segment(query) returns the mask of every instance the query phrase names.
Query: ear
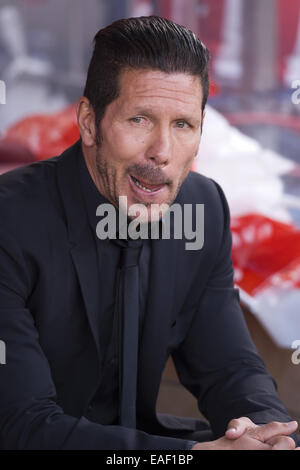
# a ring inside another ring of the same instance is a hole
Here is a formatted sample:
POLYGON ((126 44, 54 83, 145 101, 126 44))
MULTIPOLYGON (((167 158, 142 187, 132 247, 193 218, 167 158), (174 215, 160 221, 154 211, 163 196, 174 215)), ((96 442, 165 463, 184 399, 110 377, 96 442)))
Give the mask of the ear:
POLYGON ((94 146, 96 141, 96 132, 95 117, 93 109, 89 101, 86 97, 81 97, 78 102, 77 107, 77 120, 80 133, 83 144, 89 147, 94 146))

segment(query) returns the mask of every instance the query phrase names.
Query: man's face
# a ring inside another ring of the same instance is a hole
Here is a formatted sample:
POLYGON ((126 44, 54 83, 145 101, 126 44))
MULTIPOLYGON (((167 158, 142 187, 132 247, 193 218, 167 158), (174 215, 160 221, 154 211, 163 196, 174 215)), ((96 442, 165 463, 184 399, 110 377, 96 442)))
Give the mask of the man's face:
POLYGON ((200 79, 191 75, 183 73, 166 74, 155 70, 124 70, 120 78, 120 96, 108 105, 100 125, 101 145, 97 147, 96 155, 97 181, 100 192, 118 208, 119 196, 126 196, 128 209, 132 204, 139 203, 147 207, 147 222, 158 220, 161 215, 159 211, 151 213, 151 204, 166 204, 171 205, 188 173, 194 158, 197 153, 201 134, 201 121, 202 89, 200 79))

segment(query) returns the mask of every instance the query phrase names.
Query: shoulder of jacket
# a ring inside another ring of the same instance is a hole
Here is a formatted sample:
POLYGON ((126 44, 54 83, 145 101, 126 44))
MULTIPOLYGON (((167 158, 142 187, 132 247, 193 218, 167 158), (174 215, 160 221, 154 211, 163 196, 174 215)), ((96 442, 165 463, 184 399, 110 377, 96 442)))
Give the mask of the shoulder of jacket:
POLYGON ((178 196, 180 200, 184 203, 190 202, 191 203, 210 203, 214 202, 219 204, 221 199, 225 198, 224 194, 219 184, 211 178, 191 170, 183 183, 178 196))
POLYGON ((49 159, 29 164, 10 171, 1 175, 0 176, 0 205, 4 201, 22 199, 27 196, 36 195, 41 191, 45 184, 45 180, 51 177, 52 172, 54 175, 55 166, 59 157, 56 156, 49 159))
POLYGON ((9 231, 10 229, 17 232, 25 229, 25 225, 30 225, 42 222, 47 216, 47 211, 50 209, 51 203, 50 187, 54 188, 56 184, 55 180, 56 176, 55 167, 59 157, 53 157, 53 158, 30 164, 0 175, 0 217, 1 225, 9 231))

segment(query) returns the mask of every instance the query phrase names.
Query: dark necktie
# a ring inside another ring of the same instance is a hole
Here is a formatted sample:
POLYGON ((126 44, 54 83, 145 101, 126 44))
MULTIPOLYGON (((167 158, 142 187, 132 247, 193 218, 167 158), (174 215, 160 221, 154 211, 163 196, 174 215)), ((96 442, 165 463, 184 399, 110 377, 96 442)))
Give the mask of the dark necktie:
POLYGON ((136 428, 136 395, 137 377, 138 355, 139 319, 139 270, 138 266, 139 258, 142 246, 142 240, 120 240, 116 239, 111 241, 121 246, 120 269, 118 278, 117 297, 116 299, 118 314, 121 320, 121 325, 122 337, 119 355, 119 368, 120 372, 119 379, 119 383, 121 395, 120 402, 120 424, 125 427, 136 428))

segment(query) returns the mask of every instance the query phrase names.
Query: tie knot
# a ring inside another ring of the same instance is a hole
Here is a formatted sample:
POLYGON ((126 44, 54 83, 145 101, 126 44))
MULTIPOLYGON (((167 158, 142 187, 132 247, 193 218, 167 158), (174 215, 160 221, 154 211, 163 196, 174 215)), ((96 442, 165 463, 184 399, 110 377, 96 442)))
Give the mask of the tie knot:
POLYGON ((126 267, 134 266, 138 265, 140 253, 144 242, 140 239, 134 240, 131 239, 127 240, 118 239, 114 239, 110 241, 112 241, 116 244, 121 247, 120 266, 121 268, 126 267))

